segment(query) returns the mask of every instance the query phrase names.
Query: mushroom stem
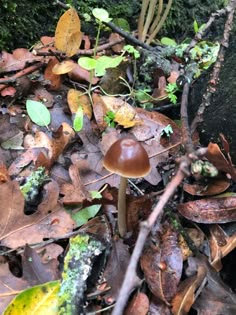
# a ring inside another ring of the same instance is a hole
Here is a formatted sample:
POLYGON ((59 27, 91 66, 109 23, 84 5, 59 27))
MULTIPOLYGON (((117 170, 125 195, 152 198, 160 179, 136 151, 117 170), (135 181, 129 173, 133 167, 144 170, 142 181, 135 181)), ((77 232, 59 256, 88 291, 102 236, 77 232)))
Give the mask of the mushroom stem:
POLYGON ((126 178, 122 176, 120 178, 120 182, 118 194, 118 230, 121 237, 123 238, 127 231, 126 204, 126 194, 127 182, 127 178, 126 178))

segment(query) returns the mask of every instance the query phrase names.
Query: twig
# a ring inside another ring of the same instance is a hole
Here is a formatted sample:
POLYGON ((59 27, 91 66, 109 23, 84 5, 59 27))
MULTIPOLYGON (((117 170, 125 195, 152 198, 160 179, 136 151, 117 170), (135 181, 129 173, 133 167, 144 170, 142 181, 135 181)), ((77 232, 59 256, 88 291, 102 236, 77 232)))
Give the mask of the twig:
MULTIPOLYGON (((119 44, 125 40, 122 38, 121 38, 102 45, 98 46, 96 50, 98 52, 108 49, 117 44, 119 44)), ((94 54, 94 49, 80 49, 82 50, 78 50, 76 54, 73 56, 74 58, 78 57, 82 55, 87 55, 89 56, 94 54)), ((35 50, 34 49, 34 54, 38 56, 51 56, 52 54, 51 52, 43 52, 35 50)), ((54 51, 52 55, 56 55, 61 57, 65 57, 67 56, 63 53, 58 51, 54 51)))
POLYGON ((211 26, 215 19, 220 17, 226 14, 227 12, 227 8, 218 10, 217 11, 212 13, 209 19, 203 28, 195 34, 195 36, 191 41, 190 43, 185 50, 184 54, 189 54, 190 50, 200 41, 206 32, 211 26))
POLYGON ((68 9, 70 8, 70 5, 64 3, 58 0, 57 0, 53 3, 56 5, 58 5, 67 10, 68 9))
POLYGON ((21 77, 27 74, 29 74, 39 69, 40 68, 45 64, 41 62, 26 68, 22 70, 11 76, 6 77, 2 78, 0 78, 0 83, 10 83, 15 82, 17 78, 21 77))
POLYGON ((230 33, 232 27, 234 14, 236 5, 236 1, 232 0, 229 5, 228 8, 230 8, 225 24, 224 32, 217 60, 214 66, 210 80, 208 82, 207 88, 202 98, 203 100, 198 109, 198 111, 191 125, 191 130, 193 133, 196 129, 199 123, 203 121, 203 115, 207 106, 211 104, 212 97, 213 95, 216 91, 216 87, 218 83, 219 79, 220 71, 223 63, 226 50, 228 46, 230 33))
MULTIPOLYGON (((123 37, 129 42, 130 42, 147 50, 153 50, 154 48, 152 46, 148 45, 141 41, 137 39, 137 38, 130 34, 124 31, 111 22, 102 22, 107 26, 108 26, 115 32, 119 34, 123 37)), ((160 47, 156 46, 155 49, 156 50, 160 50, 160 47)))

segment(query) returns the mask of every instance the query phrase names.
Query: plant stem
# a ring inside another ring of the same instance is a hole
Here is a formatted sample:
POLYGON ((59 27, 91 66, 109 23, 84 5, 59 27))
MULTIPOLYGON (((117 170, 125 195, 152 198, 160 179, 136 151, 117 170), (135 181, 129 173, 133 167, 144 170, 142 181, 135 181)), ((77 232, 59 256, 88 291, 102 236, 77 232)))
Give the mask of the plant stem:
POLYGON ((155 8, 157 0, 151 0, 149 4, 148 11, 146 17, 145 23, 142 31, 142 36, 141 40, 144 41, 145 41, 151 22, 152 24, 153 15, 154 17, 155 8))
POLYGON ((160 30, 162 27, 166 19, 171 7, 173 0, 169 0, 163 15, 160 21, 155 29, 150 36, 146 42, 148 44, 150 44, 154 38, 160 30))
POLYGON ((161 15, 163 10, 163 0, 159 0, 158 6, 158 10, 155 18, 150 28, 149 32, 150 34, 154 31, 160 20, 161 15))
POLYGON ((144 24, 145 15, 148 7, 149 1, 150 0, 143 0, 142 3, 141 13, 140 14, 138 24, 138 36, 139 40, 142 40, 142 35, 144 24))
POLYGON ((127 231, 126 212, 126 194, 127 182, 127 178, 121 176, 120 179, 120 184, 118 194, 118 230, 121 237, 124 237, 127 231))

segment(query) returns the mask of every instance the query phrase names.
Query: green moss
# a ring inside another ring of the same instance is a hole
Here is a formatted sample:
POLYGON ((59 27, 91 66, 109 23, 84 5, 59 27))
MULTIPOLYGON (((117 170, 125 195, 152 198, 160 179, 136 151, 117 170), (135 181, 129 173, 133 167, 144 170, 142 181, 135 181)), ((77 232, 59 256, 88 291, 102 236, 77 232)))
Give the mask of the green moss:
POLYGON ((43 1, 25 0, 21 1, 13 0, 4 0, 0 7, 0 50, 11 50, 18 47, 25 47, 29 48, 33 43, 39 40, 40 36, 45 35, 52 35, 61 10, 58 6, 53 5, 53 1, 43 1))
POLYGON ((188 36, 194 36, 193 23, 196 18, 199 25, 200 25, 208 21, 211 13, 219 9, 223 8, 225 4, 225 0, 178 0, 173 2, 171 9, 163 27, 160 34, 165 34, 169 37, 172 37, 176 39, 184 39, 188 36))
POLYGON ((78 235, 75 237, 70 239, 70 247, 65 258, 64 265, 64 270, 62 274, 62 282, 60 290, 58 295, 59 297, 59 315, 70 314, 72 315, 77 314, 83 314, 83 304, 84 292, 87 286, 87 280, 91 272, 95 258, 100 255, 105 248, 103 244, 99 241, 94 239, 88 235, 84 235, 78 235))

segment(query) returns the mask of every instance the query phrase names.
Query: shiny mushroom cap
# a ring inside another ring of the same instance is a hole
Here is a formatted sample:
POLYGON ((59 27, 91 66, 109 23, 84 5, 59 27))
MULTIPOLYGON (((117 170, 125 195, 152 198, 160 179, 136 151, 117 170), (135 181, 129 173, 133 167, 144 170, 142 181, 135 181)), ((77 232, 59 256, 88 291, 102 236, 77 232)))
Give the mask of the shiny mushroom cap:
POLYGON ((118 174, 123 177, 134 178, 143 177, 147 175, 150 171, 150 165, 148 156, 146 151, 140 143, 133 139, 129 138, 124 138, 117 141, 110 147, 105 155, 103 164, 105 168, 111 172, 118 174))

